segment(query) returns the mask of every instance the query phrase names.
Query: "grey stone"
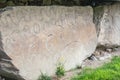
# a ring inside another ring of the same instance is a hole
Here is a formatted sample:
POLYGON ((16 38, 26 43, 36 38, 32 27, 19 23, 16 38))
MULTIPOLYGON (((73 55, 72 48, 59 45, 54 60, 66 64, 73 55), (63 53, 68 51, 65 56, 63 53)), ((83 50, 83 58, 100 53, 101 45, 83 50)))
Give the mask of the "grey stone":
MULTIPOLYGON (((0 60, 0 75, 4 76, 4 77, 16 80, 24 80, 19 74, 19 70, 9 61, 0 60)), ((3 77, 2 80, 4 80, 3 77)))
POLYGON ((116 3, 111 5, 107 5, 101 6, 94 8, 94 14, 95 12, 94 17, 94 22, 96 25, 96 27, 98 35, 98 45, 102 45, 108 47, 113 47, 120 46, 120 2, 118 2, 116 3))
POLYGON ((112 55, 106 52, 103 53, 105 54, 101 56, 97 56, 98 59, 100 60, 104 60, 110 58, 112 58, 112 55))
POLYGON ((56 70, 56 66, 59 62, 63 64, 64 64, 65 69, 66 71, 76 67, 76 65, 81 65, 82 61, 92 54, 94 51, 97 45, 97 37, 94 23, 93 22, 93 10, 90 6, 84 7, 75 6, 73 7, 54 6, 34 7, 36 6, 32 7, 27 6, 29 7, 14 7, 12 8, 13 10, 6 11, 2 13, 1 12, 0 23, 0 29, 2 37, 3 46, 5 51, 10 58, 11 58, 14 65, 19 69, 20 73, 20 75, 26 79, 27 80, 36 80, 41 73, 41 72, 46 73, 49 75, 54 75, 56 70))

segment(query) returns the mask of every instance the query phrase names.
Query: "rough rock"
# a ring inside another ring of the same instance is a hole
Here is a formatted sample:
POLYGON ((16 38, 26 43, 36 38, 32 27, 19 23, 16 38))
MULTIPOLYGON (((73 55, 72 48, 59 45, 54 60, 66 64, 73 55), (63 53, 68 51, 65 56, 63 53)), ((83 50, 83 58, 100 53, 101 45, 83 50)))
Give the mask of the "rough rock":
POLYGON ((94 21, 96 25, 98 36, 98 46, 102 45, 108 47, 113 47, 120 46, 120 2, 116 2, 118 3, 115 3, 111 5, 107 5, 101 6, 94 8, 94 14, 95 12, 94 17, 94 21))
MULTIPOLYGON (((0 75, 3 76, 4 76, 4 80, 25 80, 19 75, 19 71, 10 61, 0 60, 0 75)), ((0 80, 1 80, 1 79, 0 78, 0 80)))
POLYGON ((12 64, 11 59, 6 53, 4 50, 2 40, 1 34, 0 32, 0 80, 24 80, 19 74, 19 70, 12 64), (4 78, 1 77, 2 76, 4 76, 4 78))
POLYGON ((93 54, 89 57, 87 58, 90 60, 95 61, 96 60, 97 61, 98 60, 94 54, 93 54))
POLYGON ((41 72, 46 73, 49 75, 53 75, 55 73, 56 67, 57 64, 60 63, 64 64, 65 70, 68 70, 77 66, 75 65, 81 65, 82 61, 93 53, 96 47, 97 43, 97 38, 95 26, 92 19, 93 17, 93 12, 92 8, 88 6, 86 7, 76 7, 78 6, 71 7, 53 6, 35 7, 31 7, 27 6, 29 7, 13 7, 13 11, 12 9, 2 12, 0 16, 0 29, 4 50, 6 51, 7 55, 11 58, 14 65, 20 70, 20 74, 27 80, 36 80, 40 74, 41 72))

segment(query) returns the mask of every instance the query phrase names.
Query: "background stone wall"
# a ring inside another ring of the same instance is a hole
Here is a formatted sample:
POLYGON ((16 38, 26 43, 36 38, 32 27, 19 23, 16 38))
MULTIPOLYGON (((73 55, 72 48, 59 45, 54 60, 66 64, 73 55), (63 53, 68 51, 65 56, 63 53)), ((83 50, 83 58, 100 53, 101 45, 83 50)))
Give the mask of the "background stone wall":
POLYGON ((98 46, 101 45, 108 47, 113 47, 120 46, 120 4, 119 2, 111 5, 108 5, 96 7, 94 9, 94 22, 95 22, 98 34, 98 46))

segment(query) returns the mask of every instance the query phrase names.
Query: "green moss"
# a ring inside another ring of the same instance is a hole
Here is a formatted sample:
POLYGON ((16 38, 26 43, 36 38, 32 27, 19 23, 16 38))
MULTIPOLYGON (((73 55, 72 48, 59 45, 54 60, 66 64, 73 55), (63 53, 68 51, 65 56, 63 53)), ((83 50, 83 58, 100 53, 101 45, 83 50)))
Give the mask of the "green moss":
POLYGON ((8 0, 0 0, 0 3, 4 3, 8 0))
POLYGON ((8 1, 7 4, 9 6, 14 6, 16 5, 12 2, 14 1, 8 1))

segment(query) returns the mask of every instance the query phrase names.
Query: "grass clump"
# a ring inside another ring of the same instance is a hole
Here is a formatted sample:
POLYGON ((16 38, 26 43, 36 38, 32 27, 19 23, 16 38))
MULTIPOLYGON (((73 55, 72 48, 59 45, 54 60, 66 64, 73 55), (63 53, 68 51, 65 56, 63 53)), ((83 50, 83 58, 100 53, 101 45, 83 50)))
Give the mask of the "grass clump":
POLYGON ((120 57, 114 57, 110 63, 107 63, 105 64, 101 67, 94 69, 88 69, 90 68, 85 69, 79 74, 73 77, 71 80, 120 80, 120 57))
POLYGON ((38 79, 39 80, 52 80, 51 77, 46 74, 41 73, 41 74, 38 79))
POLYGON ((65 75, 65 72, 64 65, 60 63, 57 65, 56 73, 57 77, 61 77, 65 75))

